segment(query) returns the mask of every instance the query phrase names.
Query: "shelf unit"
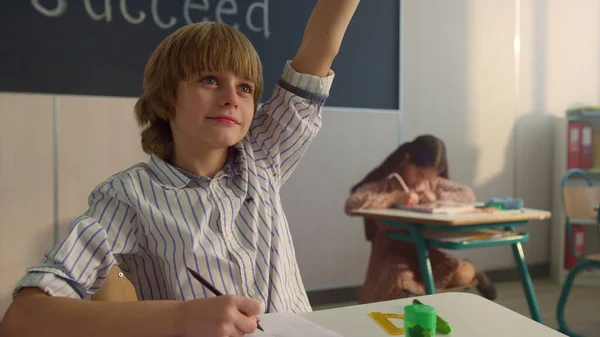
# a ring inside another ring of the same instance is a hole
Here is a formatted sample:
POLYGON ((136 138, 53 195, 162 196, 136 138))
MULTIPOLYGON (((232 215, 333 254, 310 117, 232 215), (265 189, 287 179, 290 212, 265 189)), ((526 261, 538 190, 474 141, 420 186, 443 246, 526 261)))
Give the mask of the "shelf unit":
MULTIPOLYGON (((551 270, 553 279, 562 285, 568 272, 564 267, 565 245, 565 218, 562 201, 562 194, 560 182, 567 169, 567 156, 568 152, 567 145, 568 126, 570 121, 581 121, 592 122, 595 128, 600 128, 600 116, 585 116, 583 117, 568 117, 558 118, 555 125, 554 142, 554 156, 552 192, 552 229, 551 270)), ((600 286, 600 269, 593 269, 589 271, 583 271, 575 278, 575 284, 584 285, 600 286)), ((598 231, 596 226, 596 222, 590 219, 572 219, 572 224, 584 225, 586 229, 586 236, 591 235, 598 239, 598 231)), ((600 185, 600 168, 594 168, 585 171, 593 181, 595 185, 600 185)), ((569 181, 569 185, 585 185, 584 180, 577 177, 572 177, 569 181)))

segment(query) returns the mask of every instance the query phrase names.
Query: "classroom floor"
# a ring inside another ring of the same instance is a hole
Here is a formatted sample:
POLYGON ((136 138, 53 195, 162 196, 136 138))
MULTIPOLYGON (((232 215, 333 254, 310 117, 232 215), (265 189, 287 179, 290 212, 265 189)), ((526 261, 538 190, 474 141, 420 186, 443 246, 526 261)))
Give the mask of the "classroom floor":
MULTIPOLYGON (((600 287, 581 286, 575 285, 571 291, 565 312, 566 319, 571 329, 576 332, 586 337, 600 336, 600 287)), ((534 285, 544 324, 552 328, 556 328, 557 324, 555 316, 556 308, 561 289, 560 286, 549 279, 534 279, 534 285)), ((517 312, 529 317, 529 309, 520 282, 497 283, 498 295, 497 303, 517 312)), ((354 303, 342 303, 315 307, 314 310, 319 310, 356 304, 354 303)))

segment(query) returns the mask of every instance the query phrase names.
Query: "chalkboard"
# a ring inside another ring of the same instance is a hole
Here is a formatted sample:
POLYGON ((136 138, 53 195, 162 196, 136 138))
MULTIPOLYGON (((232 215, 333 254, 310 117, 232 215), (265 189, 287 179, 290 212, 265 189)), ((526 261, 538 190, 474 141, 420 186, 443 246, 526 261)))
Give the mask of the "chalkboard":
MULTIPOLYGON (((0 91, 129 97, 139 97, 145 63, 154 49, 163 38, 186 23, 213 20, 234 25, 248 36, 258 51, 264 66, 265 95, 270 95, 287 59, 292 59, 300 43, 305 24, 317 0, 78 0, 1 0, 0 5, 0 91)), ((397 109, 399 93, 399 36, 400 0, 362 0, 351 23, 339 54, 332 67, 337 74, 327 105, 342 107, 397 109)))

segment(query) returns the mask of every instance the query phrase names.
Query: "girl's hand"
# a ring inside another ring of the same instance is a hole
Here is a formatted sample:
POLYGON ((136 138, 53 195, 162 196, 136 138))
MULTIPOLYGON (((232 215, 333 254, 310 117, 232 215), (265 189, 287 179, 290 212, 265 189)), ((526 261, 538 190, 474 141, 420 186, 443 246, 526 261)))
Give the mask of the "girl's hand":
POLYGON ((419 196, 416 192, 411 192, 407 193, 402 191, 396 191, 394 197, 397 204, 412 205, 418 204, 419 202, 419 196))
POLYGON ((418 191, 417 193, 419 198, 419 202, 422 203, 428 203, 437 200, 436 196, 433 192, 429 191, 418 191))

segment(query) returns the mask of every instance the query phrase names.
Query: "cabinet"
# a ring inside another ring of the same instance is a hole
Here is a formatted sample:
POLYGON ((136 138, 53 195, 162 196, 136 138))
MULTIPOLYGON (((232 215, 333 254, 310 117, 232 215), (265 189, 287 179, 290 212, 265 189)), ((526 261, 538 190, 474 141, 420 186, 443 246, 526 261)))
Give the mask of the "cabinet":
MULTIPOLYGON (((566 237, 565 224, 565 216, 563 208, 561 181, 562 177, 568 170, 575 167, 584 169, 596 186, 600 184, 600 108, 588 108, 580 110, 569 111, 566 116, 556 119, 554 138, 554 159, 552 191, 552 210, 553 214, 552 221, 551 270, 553 279, 562 284, 568 272, 564 267, 565 255, 565 241, 566 237), (579 148, 572 146, 579 141, 579 148), (579 136, 574 134, 579 127, 579 136), (588 130, 581 129, 582 126, 588 130), (575 153, 579 149, 579 154, 575 153)), ((595 221, 590 219, 571 219, 574 225, 581 225, 585 230, 585 250, 587 254, 600 252, 600 235, 598 227, 595 221)), ((600 270, 593 269, 589 271, 583 271, 575 280, 575 284, 600 285, 600 270)), ((584 179, 577 177, 570 177, 568 186, 586 186, 584 179)))

